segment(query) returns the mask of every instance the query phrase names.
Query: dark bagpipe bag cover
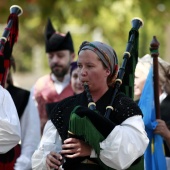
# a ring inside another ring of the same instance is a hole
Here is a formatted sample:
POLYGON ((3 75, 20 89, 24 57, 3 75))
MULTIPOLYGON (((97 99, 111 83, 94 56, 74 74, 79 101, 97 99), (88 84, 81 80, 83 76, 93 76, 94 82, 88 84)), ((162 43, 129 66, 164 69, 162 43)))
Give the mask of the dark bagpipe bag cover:
MULTIPOLYGON (((99 157, 100 153, 100 147, 99 143, 103 141, 109 134, 114 128, 117 125, 112 122, 98 113, 98 112, 90 110, 89 108, 81 106, 76 106, 71 113, 69 125, 69 130, 73 135, 76 134, 75 137, 79 138, 83 138, 95 151, 98 157, 97 158, 99 165, 105 170, 113 170, 113 169, 107 166, 101 161, 99 157), (107 124, 107 128, 106 126, 107 124)), ((144 168, 143 158, 141 159, 137 159, 128 170, 143 170, 144 168), (140 164, 139 162, 140 160, 140 164)))

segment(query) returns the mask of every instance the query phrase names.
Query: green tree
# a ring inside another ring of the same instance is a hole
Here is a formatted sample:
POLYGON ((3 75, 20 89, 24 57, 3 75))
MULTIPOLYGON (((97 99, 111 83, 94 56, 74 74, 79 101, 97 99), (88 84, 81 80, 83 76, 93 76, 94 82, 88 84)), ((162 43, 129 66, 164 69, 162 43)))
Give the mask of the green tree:
POLYGON ((145 25, 139 31, 140 33, 139 56, 143 56, 144 54, 149 53, 149 47, 153 36, 155 35, 160 43, 160 51, 161 57, 165 58, 165 48, 167 48, 165 43, 166 31, 168 25, 167 18, 169 17, 170 1, 166 0, 126 0, 100 0, 96 1, 86 0, 38 0, 28 0, 24 1, 16 0, 8 0, 4 1, 0 1, 0 15, 1 30, 2 32, 8 17, 10 6, 15 4, 21 6, 24 14, 19 17, 19 26, 20 30, 19 35, 19 39, 14 48, 13 53, 16 59, 18 71, 24 72, 33 71, 34 67, 31 65, 37 56, 33 55, 42 55, 36 61, 42 60, 41 63, 44 68, 48 69, 44 47, 44 30, 48 16, 50 17, 57 31, 64 32, 70 31, 73 37, 76 51, 77 51, 82 41, 87 40, 91 41, 94 40, 101 40, 110 44, 117 52, 120 61, 122 61, 122 57, 127 44, 128 34, 131 27, 131 19, 134 17, 139 17, 143 19, 145 25), (42 52, 34 52, 39 50, 42 52))

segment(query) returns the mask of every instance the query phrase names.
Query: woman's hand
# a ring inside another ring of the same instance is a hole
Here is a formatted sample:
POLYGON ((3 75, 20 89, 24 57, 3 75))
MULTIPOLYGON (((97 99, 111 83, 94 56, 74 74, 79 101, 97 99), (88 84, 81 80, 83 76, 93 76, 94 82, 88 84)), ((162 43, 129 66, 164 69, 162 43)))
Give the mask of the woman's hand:
POLYGON ((88 144, 81 140, 74 138, 69 138, 65 140, 63 146, 62 144, 62 149, 61 154, 68 158, 74 158, 79 157, 90 156, 91 154, 91 148, 88 144))
POLYGON ((46 160, 46 166, 48 170, 52 170, 50 169, 53 168, 57 170, 58 170, 61 164, 62 160, 62 156, 59 154, 55 152, 51 152, 47 155, 46 160))

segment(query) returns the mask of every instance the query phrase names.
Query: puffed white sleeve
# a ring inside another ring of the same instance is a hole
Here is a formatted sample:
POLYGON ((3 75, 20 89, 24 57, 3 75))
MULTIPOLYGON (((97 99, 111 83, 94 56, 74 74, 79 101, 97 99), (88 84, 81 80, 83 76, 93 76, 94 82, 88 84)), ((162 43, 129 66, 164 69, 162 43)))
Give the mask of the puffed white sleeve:
POLYGON ((3 153, 9 152, 8 151, 18 144, 21 138, 21 129, 18 114, 16 108, 9 92, 1 86, 0 87, 0 151, 1 155, 3 153))
POLYGON ((51 121, 52 120, 48 120, 46 124, 44 129, 42 138, 39 145, 38 149, 36 150, 35 151, 32 157, 32 169, 35 170, 46 170, 46 156, 51 152, 49 151, 54 151, 58 153, 59 152, 61 151, 62 142, 60 137, 56 128, 51 121))
POLYGON ((148 145, 149 141, 149 140, 146 133, 142 116, 134 116, 127 119, 119 125, 114 128, 105 140, 100 143, 101 150, 99 156, 102 162, 108 166, 114 169, 126 169, 138 158, 143 155, 148 145))

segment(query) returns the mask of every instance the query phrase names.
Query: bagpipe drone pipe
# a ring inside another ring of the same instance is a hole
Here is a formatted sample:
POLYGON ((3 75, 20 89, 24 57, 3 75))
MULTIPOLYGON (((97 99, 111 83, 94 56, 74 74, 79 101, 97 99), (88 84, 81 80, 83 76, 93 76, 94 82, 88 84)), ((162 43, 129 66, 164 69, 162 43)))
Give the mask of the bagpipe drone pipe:
MULTIPOLYGON (((134 78, 134 73, 135 69, 138 59, 138 47, 139 31, 138 33, 139 28, 143 26, 143 21, 139 18, 133 18, 131 24, 132 22, 132 27, 129 33, 128 41, 126 49, 123 56, 123 61, 122 65, 119 70, 118 74, 114 87, 114 92, 112 96, 112 99, 110 103, 106 108, 106 111, 104 116, 97 111, 96 108, 95 103, 94 103, 87 83, 84 84, 84 87, 87 97, 89 103, 87 108, 80 106, 76 106, 71 113, 70 118, 68 135, 73 137, 73 136, 77 137, 81 136, 95 151, 98 156, 99 156, 100 152, 100 147, 99 143, 103 141, 110 133, 114 128, 117 125, 109 119, 110 115, 113 111, 113 107, 112 107, 116 96, 119 89, 123 92, 128 96, 132 98, 133 98, 134 78), (128 67, 125 66, 128 64, 128 67)), ((99 164, 105 169, 112 169, 104 165, 99 159, 99 164)))
MULTIPOLYGON (((10 58, 12 54, 12 51, 14 43, 17 42, 18 34, 18 16, 19 16, 23 13, 22 8, 16 5, 14 5, 10 7, 10 14, 8 18, 6 27, 0 39, 0 85, 4 87, 5 87, 5 85, 9 70, 10 66, 10 58)), ((4 154, 0 154, 0 169, 7 170, 13 169, 17 158, 19 157, 20 153, 20 146, 19 144, 17 145, 6 153, 4 154)))
POLYGON ((4 88, 6 80, 10 65, 10 58, 11 56, 14 43, 17 42, 18 34, 18 25, 19 21, 18 16, 20 16, 23 12, 21 7, 17 5, 14 5, 10 7, 10 14, 7 21, 7 25, 6 28, 5 28, 1 38, 0 39, 0 83, 4 88))

